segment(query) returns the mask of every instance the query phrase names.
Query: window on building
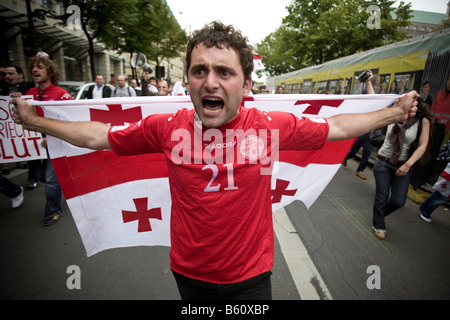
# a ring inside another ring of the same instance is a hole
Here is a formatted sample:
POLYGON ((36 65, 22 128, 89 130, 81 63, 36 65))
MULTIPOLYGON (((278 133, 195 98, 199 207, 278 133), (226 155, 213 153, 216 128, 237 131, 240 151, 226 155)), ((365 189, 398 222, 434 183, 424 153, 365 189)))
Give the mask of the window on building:
POLYGON ((40 0, 40 5, 43 7, 51 10, 52 9, 52 5, 51 0, 40 0))

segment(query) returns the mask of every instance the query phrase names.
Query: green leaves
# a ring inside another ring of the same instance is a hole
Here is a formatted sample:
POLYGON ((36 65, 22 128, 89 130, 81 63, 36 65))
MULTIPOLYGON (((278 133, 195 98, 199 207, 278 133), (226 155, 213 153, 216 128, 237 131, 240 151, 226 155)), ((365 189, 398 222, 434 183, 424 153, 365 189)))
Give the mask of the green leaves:
POLYGON ((399 31, 398 27, 408 25, 411 12, 410 6, 401 2, 398 9, 391 8, 395 1, 382 0, 378 1, 356 0, 294 0, 287 8, 289 13, 284 19, 281 27, 266 37, 261 43, 256 46, 256 51, 261 55, 268 76, 273 76, 310 66, 318 64, 362 51, 405 39, 406 35, 399 31), (373 13, 367 11, 370 5, 375 5, 379 8, 381 29, 368 29, 367 22, 373 13))

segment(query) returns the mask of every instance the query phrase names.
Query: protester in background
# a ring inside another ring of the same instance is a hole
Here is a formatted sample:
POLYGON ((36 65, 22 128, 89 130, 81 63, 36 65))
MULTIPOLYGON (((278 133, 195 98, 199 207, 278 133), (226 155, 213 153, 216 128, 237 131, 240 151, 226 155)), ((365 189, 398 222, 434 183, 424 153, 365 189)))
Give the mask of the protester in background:
MULTIPOLYGON (((364 171, 367 166, 372 150, 372 145, 370 141, 370 133, 367 133, 359 137, 358 137, 345 159, 343 164, 346 165, 347 160, 353 158, 358 152, 361 147, 363 147, 362 157, 361 158, 358 166, 356 171, 356 175, 361 179, 365 180, 367 178, 364 174, 364 171)), ((372 84, 373 74, 371 70, 368 70, 369 74, 370 74, 369 78, 365 81, 366 89, 368 94, 375 94, 372 84)))
POLYGON ((182 81, 182 85, 184 92, 187 97, 188 94, 188 86, 186 82, 184 81, 182 81))
POLYGON ((432 106, 433 117, 436 121, 438 123, 445 125, 445 131, 446 133, 450 132, 450 76, 450 72, 447 76, 446 84, 445 84, 444 88, 437 93, 432 106))
MULTIPOLYGON (((65 100, 71 100, 71 95, 65 90, 57 86, 59 80, 60 74, 59 70, 54 62, 50 60, 47 54, 39 51, 36 56, 30 59, 29 68, 33 79, 37 86, 30 89, 26 94, 33 96, 34 100, 42 101, 65 100)), ((63 212, 61 206, 62 192, 49 156, 46 162, 45 175, 45 181, 46 203, 44 211, 44 226, 51 226, 60 220, 63 216, 63 212)), ((17 92, 9 94, 13 97, 20 97, 22 93, 17 92)), ((42 112, 40 115, 43 116, 42 112)))
POLYGON ((23 71, 20 67, 13 65, 6 67, 6 79, 10 85, 9 92, 9 93, 14 92, 20 92, 24 94, 30 89, 34 87, 35 87, 35 83, 32 81, 25 81, 25 79, 23 71))
POLYGON ((385 80, 383 80, 381 84, 381 89, 379 93, 382 94, 386 94, 387 92, 387 84, 385 80))
MULTIPOLYGON (((373 86, 373 92, 374 94, 378 94, 381 93, 382 88, 381 87, 381 79, 379 75, 376 78, 375 82, 375 86, 373 86)), ((367 88, 367 93, 370 94, 371 94, 368 89, 367 88)))
POLYGON ((8 95, 9 93, 9 85, 7 81, 6 80, 6 66, 2 65, 1 67, 0 65, 0 95, 8 95))
MULTIPOLYGON (((6 68, 6 79, 10 85, 10 89, 9 93, 15 92, 19 92, 24 96, 28 91, 28 90, 36 86, 34 81, 25 81, 25 77, 23 71, 20 67, 12 65, 6 68)), ((27 189, 31 190, 37 187, 39 180, 44 180, 43 176, 45 169, 45 161, 41 160, 33 160, 27 161, 28 171, 28 178, 27 189)))
POLYGON ((149 77, 149 72, 147 71, 143 71, 142 74, 141 82, 141 86, 142 96, 152 96, 157 95, 158 91, 159 90, 155 87, 157 86, 157 81, 156 77, 149 77))
POLYGON ((338 94, 338 95, 342 94, 342 81, 344 80, 340 79, 339 79, 336 84, 336 89, 334 94, 338 94))
POLYGON ((397 94, 397 81, 395 80, 393 80, 390 86, 389 91, 390 94, 397 94))
POLYGON ((421 219, 429 223, 432 222, 431 218, 431 214, 442 204, 446 203, 449 199, 450 195, 450 183, 449 179, 450 173, 450 163, 448 163, 446 168, 439 177, 434 186, 433 185, 434 192, 430 194, 420 206, 419 211, 419 215, 421 219))
POLYGON ((406 87, 407 81, 405 77, 404 77, 400 80, 399 85, 399 87, 397 91, 398 94, 404 94, 407 89, 406 87))
POLYGON ((95 85, 90 87, 87 94, 87 98, 90 99, 94 99, 107 98, 111 97, 112 93, 112 92, 111 88, 106 85, 105 84, 104 79, 102 75, 96 75, 95 80, 95 85))
POLYGON ((142 94, 141 88, 139 87, 136 79, 131 79, 130 82, 130 86, 135 90, 136 94, 136 96, 141 96, 142 94))
POLYGON ((420 93, 422 101, 423 105, 424 103, 431 111, 432 104, 433 106, 433 101, 432 97, 429 92, 430 92, 430 83, 429 81, 425 81, 422 86, 421 93, 420 93))
POLYGON ((115 97, 136 97, 136 93, 134 89, 130 87, 126 81, 125 77, 123 75, 119 75, 118 77, 117 75, 117 81, 118 85, 114 90, 112 96, 115 97))
POLYGON ((406 201, 412 172, 413 165, 421 158, 425 151, 428 143, 430 131, 431 115, 428 109, 419 104, 419 109, 414 118, 410 118, 407 122, 397 122, 388 126, 386 136, 383 144, 378 153, 373 169, 376 185, 376 191, 373 209, 373 229, 376 237, 384 241, 386 232, 385 219, 391 213, 404 206, 406 201), (418 144, 416 149, 414 149, 414 142, 418 139, 418 144), (418 135, 418 125, 421 124, 421 129, 419 137, 418 135))
POLYGON ((355 86, 352 92, 352 94, 362 94, 363 92, 363 85, 359 79, 357 79, 356 88, 355 86))
POLYGON ((277 89, 276 94, 284 94, 285 92, 285 90, 283 86, 278 86, 277 89))
MULTIPOLYGON (((6 66, 2 65, 0 67, 0 95, 8 95, 9 93, 9 84, 6 79, 6 66)), ((6 163, 0 163, 0 173, 6 175, 10 173, 8 164, 6 163)))
POLYGON ((427 197, 427 198, 421 205, 419 209, 419 215, 421 219, 427 222, 431 222, 431 215, 440 205, 449 201, 450 193, 450 142, 448 142, 443 146, 436 160, 442 163, 447 163, 446 167, 440 175, 433 187, 435 191, 427 197))
POLYGON ((157 85, 158 93, 159 96, 170 96, 170 89, 167 81, 165 80, 159 80, 157 85))
POLYGON ((18 185, 17 185, 10 180, 0 175, 0 192, 2 193, 11 199, 11 205, 13 209, 17 208, 23 204, 24 200, 24 191, 22 187, 18 185))

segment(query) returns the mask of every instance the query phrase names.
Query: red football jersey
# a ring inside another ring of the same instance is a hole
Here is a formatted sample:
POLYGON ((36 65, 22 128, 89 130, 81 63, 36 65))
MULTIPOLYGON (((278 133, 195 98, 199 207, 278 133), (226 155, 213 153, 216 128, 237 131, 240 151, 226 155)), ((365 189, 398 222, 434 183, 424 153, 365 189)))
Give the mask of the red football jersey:
MULTIPOLYGON (((67 100, 71 100, 72 98, 70 94, 64 89, 53 84, 45 89, 41 91, 39 87, 33 87, 27 91, 26 95, 33 95, 33 100, 40 101, 48 101, 67 100)), ((36 111, 39 116, 43 117, 44 113, 41 107, 36 107, 36 111)))
POLYGON ((42 89, 41 97, 39 97, 39 93, 40 91, 39 87, 34 87, 30 89, 27 91, 27 95, 33 95, 33 99, 39 101, 39 100, 44 101, 68 100, 72 99, 70 94, 64 89, 55 85, 51 84, 50 86, 43 90, 42 89))
POLYGON ((328 123, 323 119, 316 121, 281 112, 262 112, 255 108, 251 109, 241 107, 239 117, 217 129, 203 128, 194 111, 183 109, 174 114, 152 115, 126 128, 112 127, 109 134, 109 139, 112 149, 119 155, 129 155, 159 152, 165 153, 168 165, 172 204, 171 223, 171 267, 173 271, 198 280, 221 284, 240 282, 272 269, 274 253, 274 239, 272 221, 271 188, 271 175, 261 171, 270 167, 278 149, 312 150, 321 148, 325 144, 328 133, 328 123))

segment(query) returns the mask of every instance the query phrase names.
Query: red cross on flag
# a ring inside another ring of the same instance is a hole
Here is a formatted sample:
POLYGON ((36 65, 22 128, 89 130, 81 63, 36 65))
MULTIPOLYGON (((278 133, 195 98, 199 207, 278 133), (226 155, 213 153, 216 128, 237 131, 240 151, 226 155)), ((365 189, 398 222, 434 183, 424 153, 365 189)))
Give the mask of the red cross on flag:
POLYGON ((449 197, 450 197, 450 163, 448 163, 445 169, 440 175, 437 181, 433 187, 433 189, 438 191, 443 195, 449 197))
MULTIPOLYGON (((49 153, 66 200, 81 236, 88 256, 109 248, 148 245, 170 246, 171 190, 169 184, 169 172, 166 157, 161 153, 117 157, 112 151, 96 151, 75 147, 59 139, 48 137, 49 153)), ((273 212, 295 200, 300 200, 309 208, 320 195, 339 168, 354 140, 328 142, 321 149, 312 151, 281 150, 272 168, 271 183, 271 199, 273 212)), ((122 126, 154 114, 169 114, 168 121, 181 108, 193 109, 189 96, 172 97, 144 97, 85 100, 32 102, 43 108, 46 117, 72 121, 84 121, 97 120, 122 126)), ((244 108, 257 108, 270 117, 270 112, 277 111, 289 112, 298 117, 308 117, 314 122, 324 122, 325 118, 341 113, 361 113, 374 111, 386 107, 399 97, 395 95, 363 95, 347 96, 317 95, 255 95, 243 101, 244 108)), ((224 163, 223 168, 230 174, 220 182, 214 180, 217 166, 209 165, 203 172, 212 176, 208 190, 222 187, 231 190, 239 190, 231 174, 232 167, 224 163)), ((251 150, 258 153, 261 140, 254 136, 247 141, 251 150)), ((216 148, 225 148, 229 144, 217 144, 216 148)))

